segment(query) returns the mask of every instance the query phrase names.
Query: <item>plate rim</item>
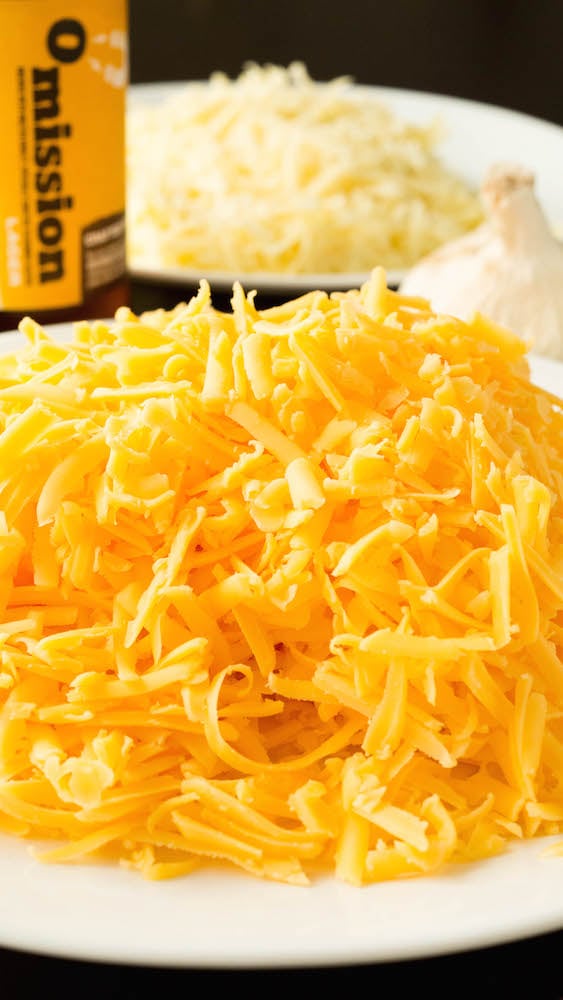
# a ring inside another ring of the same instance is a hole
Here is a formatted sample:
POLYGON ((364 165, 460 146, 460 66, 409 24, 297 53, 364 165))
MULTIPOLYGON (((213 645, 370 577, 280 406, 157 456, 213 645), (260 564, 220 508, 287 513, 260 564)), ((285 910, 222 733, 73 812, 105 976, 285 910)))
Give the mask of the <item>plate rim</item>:
MULTIPOLYGON (((384 95, 395 98, 403 97, 410 99, 435 99, 437 103, 450 103, 456 106, 464 105, 479 110, 485 110, 520 120, 525 120, 530 124, 546 126, 563 136, 563 126, 553 120, 489 101, 484 101, 439 91, 354 82, 353 86, 361 91, 384 95)), ((136 99, 135 95, 162 89, 177 90, 185 86, 207 84, 208 80, 204 78, 196 78, 190 79, 183 78, 177 79, 131 82, 127 89, 127 96, 136 99)))

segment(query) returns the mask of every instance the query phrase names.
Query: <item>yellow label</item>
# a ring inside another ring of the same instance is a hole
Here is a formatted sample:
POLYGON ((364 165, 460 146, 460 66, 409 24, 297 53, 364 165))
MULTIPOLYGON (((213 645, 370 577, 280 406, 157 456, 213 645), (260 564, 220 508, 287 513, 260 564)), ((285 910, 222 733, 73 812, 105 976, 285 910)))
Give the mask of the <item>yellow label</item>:
POLYGON ((80 304, 88 293, 121 277, 125 270, 125 98, 128 79, 127 0, 0 0, 0 38, 3 44, 0 65, 0 129, 2 152, 0 159, 0 310, 11 311, 62 308, 80 304))

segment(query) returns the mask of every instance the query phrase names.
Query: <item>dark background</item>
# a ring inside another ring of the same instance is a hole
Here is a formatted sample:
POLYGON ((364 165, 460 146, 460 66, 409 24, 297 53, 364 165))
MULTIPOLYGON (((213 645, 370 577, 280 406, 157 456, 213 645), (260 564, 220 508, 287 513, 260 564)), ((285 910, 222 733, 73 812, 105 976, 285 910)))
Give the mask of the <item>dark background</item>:
MULTIPOLYGON (((473 0, 386 0, 169 0, 130 0, 131 82, 204 78, 218 68, 236 77, 246 61, 285 63, 301 59, 313 77, 322 80, 343 74, 352 76, 357 82, 437 92, 497 104, 563 124, 563 0, 473 0)), ((373 993, 379 999, 408 1000, 429 993, 436 1000, 470 997, 480 1000, 563 1000, 563 931, 488 949, 394 964, 305 970, 237 972, 132 968, 53 959, 0 950, 0 987, 9 998, 27 997, 40 991, 45 996, 126 1000, 204 993, 216 989, 224 996, 271 994, 274 999, 285 990, 305 990, 373 993)), ((134 309, 176 304, 180 292, 136 283, 131 291, 134 309)))
POLYGON ((352 76, 359 83, 432 91, 497 104, 563 124, 563 0, 325 0, 130 0, 131 50, 131 82, 205 78, 217 68, 235 77, 246 61, 272 62, 284 65, 293 60, 305 61, 311 75, 321 80, 344 74, 352 76))

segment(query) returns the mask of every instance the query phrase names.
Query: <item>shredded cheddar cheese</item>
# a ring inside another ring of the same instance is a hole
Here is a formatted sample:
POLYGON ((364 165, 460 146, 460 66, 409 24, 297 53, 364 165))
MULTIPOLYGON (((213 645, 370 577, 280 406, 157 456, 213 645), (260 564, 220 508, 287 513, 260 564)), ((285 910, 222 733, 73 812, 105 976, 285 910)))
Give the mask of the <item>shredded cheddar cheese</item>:
POLYGON ((563 833, 563 402, 531 383, 522 340, 477 315, 471 324, 432 314, 427 303, 389 291, 380 268, 362 288, 330 295, 317 291, 264 311, 236 285, 230 313, 215 310, 206 281, 190 302, 138 316, 122 308, 111 322, 77 323, 72 341, 60 343, 29 318, 21 323, 23 346, 0 361, 0 830, 32 841, 44 861, 59 862, 102 854, 155 879, 186 875, 197 867, 226 863, 256 876, 303 886, 326 872, 352 885, 437 872, 449 863, 483 859, 518 839, 563 833))
MULTIPOLYGON (((437 120, 409 121, 394 112, 390 101, 344 77, 326 81, 312 80, 302 62, 286 66, 248 64, 234 80, 217 71, 208 80, 188 83, 156 102, 132 93, 127 118, 127 243, 129 263, 136 268, 186 268, 207 275, 212 270, 239 275, 260 272, 271 274, 368 273, 376 261, 401 270, 411 266, 430 251, 476 227, 484 218, 479 194, 447 165, 440 149, 445 124, 437 120)), ((267 337, 259 333, 245 344, 245 365, 250 381, 263 377, 267 337)))

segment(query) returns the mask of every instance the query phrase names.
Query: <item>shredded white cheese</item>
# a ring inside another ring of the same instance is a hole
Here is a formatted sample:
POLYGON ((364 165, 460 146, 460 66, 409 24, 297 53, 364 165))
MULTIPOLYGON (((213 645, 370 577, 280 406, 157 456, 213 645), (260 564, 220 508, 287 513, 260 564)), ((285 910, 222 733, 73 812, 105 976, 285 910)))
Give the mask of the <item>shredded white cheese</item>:
POLYGON ((313 81, 302 63, 294 63, 288 67, 248 65, 235 80, 217 72, 207 81, 192 83, 158 105, 131 106, 128 117, 128 250, 130 263, 246 274, 260 272, 285 274, 367 272, 380 263, 389 270, 407 268, 431 250, 473 228, 483 217, 478 195, 441 163, 437 148, 443 130, 437 120, 422 126, 398 118, 372 91, 341 77, 328 82, 313 81))

